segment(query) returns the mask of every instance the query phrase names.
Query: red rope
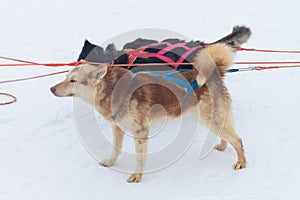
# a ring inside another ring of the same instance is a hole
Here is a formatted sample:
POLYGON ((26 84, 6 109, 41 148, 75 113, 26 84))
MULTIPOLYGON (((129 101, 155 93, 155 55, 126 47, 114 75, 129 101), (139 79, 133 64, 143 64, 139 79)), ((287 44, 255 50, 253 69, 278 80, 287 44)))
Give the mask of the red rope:
MULTIPOLYGON (((22 64, 18 63, 8 64, 0 64, 0 67, 6 67, 17 66, 15 67, 22 66, 40 66, 55 67, 70 66, 74 66, 76 67, 82 64, 85 64, 89 62, 85 61, 82 61, 84 60, 78 61, 77 61, 69 63, 38 63, 26 61, 16 59, 8 58, 6 59, 8 60, 12 60, 20 62, 24 62, 22 64)), ((5 59, 5 57, 0 57, 0 58, 5 59)))
POLYGON ((66 71, 62 71, 51 73, 41 75, 24 78, 16 79, 1 81, 0 80, 0 84, 7 83, 16 82, 30 80, 40 78, 51 76, 60 74, 69 72, 69 70, 64 70, 66 71))
MULTIPOLYGON (((140 63, 126 64, 102 63, 91 62, 87 62, 87 63, 92 64, 106 64, 111 66, 120 67, 124 67, 137 66, 135 67, 142 66, 159 66, 172 65, 175 63, 140 63)), ((234 62, 234 64, 239 65, 246 65, 263 64, 300 64, 300 61, 287 61, 283 62, 269 61, 244 61, 242 62, 234 62)), ((195 63, 191 62, 186 62, 188 63, 177 63, 175 64, 182 65, 192 65, 195 63)))
POLYGON ((52 67, 57 67, 68 66, 72 66, 76 67, 80 65, 88 63, 87 61, 81 60, 82 61, 77 61, 69 63, 52 63, 42 64, 43 66, 52 67))
MULTIPOLYGON (((0 67, 12 67, 31 66, 40 66, 55 67, 70 66, 74 66, 76 67, 82 64, 88 64, 86 63, 95 64, 108 64, 110 63, 102 63, 88 62, 84 62, 80 61, 82 62, 61 63, 48 63, 40 64, 42 63, 30 64, 26 64, 28 63, 22 64, 0 64, 0 67)), ((287 61, 283 62, 269 61, 242 61, 240 62, 235 62, 233 63, 237 65, 241 65, 268 64, 300 64, 300 61, 287 61)), ((133 64, 111 64, 109 65, 118 67, 123 66, 156 66, 169 65, 173 65, 174 63, 137 63, 133 64)), ((177 63, 175 64, 182 65, 192 65, 195 63, 177 63)))
POLYGON ((300 51, 296 50, 275 50, 263 49, 247 48, 237 47, 237 50, 240 51, 252 51, 259 52, 274 53, 300 53, 300 51))
MULTIPOLYGON (((51 73, 35 76, 17 79, 8 80, 0 81, 0 84, 23 81, 35 79, 51 76, 69 72, 69 70, 64 70, 66 71, 62 71, 51 73)), ((84 63, 99 64, 101 63, 88 62, 84 61, 79 61, 81 62, 61 63, 39 64, 36 65, 40 65, 52 67, 71 66, 78 66, 84 63)), ((154 66, 171 65, 175 63, 154 63, 134 64, 115 64, 113 63, 109 65, 112 66, 118 66, 116 67, 123 66, 154 66)), ((300 65, 295 65, 291 66, 257 66, 253 67, 253 69, 258 70, 275 69, 284 68, 299 68, 300 66, 300 65)), ((235 64, 300 64, 300 62, 235 62, 235 64)), ((181 65, 190 65, 194 63, 192 63, 178 63, 181 65)), ((33 65, 31 64, 26 64, 26 66, 29 65, 33 65)), ((8 66, 12 66, 14 65, 10 65, 8 66)), ((109 63, 104 63, 107 64, 109 63)))
MULTIPOLYGON (((13 79, 9 80, 0 81, 0 84, 15 82, 17 82, 29 80, 41 78, 51 76, 66 73, 70 71, 68 70, 64 70, 66 71, 62 71, 51 73, 49 73, 41 75, 29 77, 17 79, 13 79)), ((258 70, 276 69, 283 68, 281 69, 288 68, 300 68, 300 65, 291 65, 289 66, 256 66, 251 69, 258 70)), ((146 63, 148 64, 144 64, 141 66, 145 66, 149 65, 153 66, 153 64, 156 65, 165 65, 169 63, 146 63)), ((125 65, 114 64, 109 65, 112 66, 123 66, 125 65)), ((193 64, 191 63, 182 63, 185 64, 193 64)), ((274 63, 276 63, 275 61, 274 63)))
MULTIPOLYGON (((110 66, 128 66, 126 67, 135 66, 157 66, 168 65, 172 65, 175 63, 140 63, 126 64, 102 63, 88 62, 83 60, 67 63, 39 63, 22 60, 13 58, 5 57, 0 56, 0 59, 4 59, 13 61, 22 62, 22 64, 18 63, 8 64, 0 64, 0 67, 9 67, 16 66, 14 67, 27 66, 41 66, 54 67, 71 66, 76 67, 82 64, 88 64, 86 63, 95 64, 110 64, 110 66)), ((241 62, 235 62, 233 63, 239 65, 243 65, 266 64, 300 64, 300 61, 287 61, 283 62, 269 61, 243 61, 241 62)), ((194 65, 192 64, 194 63, 191 62, 187 63, 177 63, 175 64, 182 65, 194 65)))
MULTIPOLYGON (((118 66, 116 67, 125 66, 154 66, 171 65, 175 63, 142 63, 124 64, 104 63, 91 62, 85 61, 84 60, 67 63, 38 63, 27 61, 11 58, 5 57, 1 57, 0 55, 0 59, 12 60, 20 62, 23 62, 23 64, 18 63, 8 64, 0 64, 0 68, 1 66, 6 67, 14 66, 40 66, 55 67, 70 66, 74 66, 76 67, 80 65, 89 63, 90 64, 108 64, 111 66, 118 66)), ((234 64, 242 65, 247 64, 300 64, 300 61, 286 61, 282 62, 276 61, 243 61, 239 62, 234 62, 234 64)), ((183 63, 177 63, 175 64, 184 65, 192 65, 195 63, 191 62, 185 62, 183 63)))
POLYGON ((0 95, 3 96, 7 96, 13 99, 11 101, 1 102, 0 101, 0 106, 5 105, 11 104, 17 101, 17 98, 14 96, 10 94, 6 93, 1 93, 0 91, 0 95))
POLYGON ((12 58, 8 57, 0 56, 0 59, 8 60, 13 61, 24 63, 31 64, 36 64, 38 63, 23 60, 19 59, 12 58))
POLYGON ((254 65, 269 64, 267 65, 272 64, 300 64, 300 62, 298 61, 290 61, 278 62, 274 61, 276 62, 270 61, 272 62, 266 61, 246 61, 244 62, 234 62, 234 64, 239 65, 246 65, 244 64, 250 65, 254 65))
POLYGON ((293 65, 291 66, 266 66, 268 67, 264 66, 255 66, 254 69, 257 70, 262 70, 273 69, 277 69, 292 68, 300 68, 300 65, 293 65))

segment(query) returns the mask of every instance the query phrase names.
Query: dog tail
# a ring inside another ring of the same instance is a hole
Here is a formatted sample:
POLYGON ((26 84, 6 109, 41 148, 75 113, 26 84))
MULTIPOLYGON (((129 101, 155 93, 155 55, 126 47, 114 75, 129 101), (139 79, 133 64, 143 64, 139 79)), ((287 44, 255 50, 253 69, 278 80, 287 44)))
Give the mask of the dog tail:
POLYGON ((199 86, 202 86, 211 76, 214 72, 218 72, 220 77, 225 75, 227 69, 232 65, 233 55, 233 49, 224 43, 216 43, 218 44, 214 44, 210 45, 199 51, 195 57, 194 67, 195 69, 195 73, 197 73, 196 78, 197 81, 199 86))
POLYGON ((251 35, 251 31, 250 28, 243 26, 235 26, 230 34, 217 41, 211 44, 220 43, 225 43, 230 46, 234 48, 239 47, 243 44, 246 43, 251 35))

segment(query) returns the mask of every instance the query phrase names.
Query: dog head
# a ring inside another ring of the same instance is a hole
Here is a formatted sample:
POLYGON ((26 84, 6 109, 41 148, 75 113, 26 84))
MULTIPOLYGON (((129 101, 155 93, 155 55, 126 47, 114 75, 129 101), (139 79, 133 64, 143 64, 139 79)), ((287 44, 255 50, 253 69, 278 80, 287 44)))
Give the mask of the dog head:
POLYGON ((69 72, 64 81, 61 82, 50 88, 51 91, 55 96, 60 97, 68 97, 72 96, 80 98, 88 102, 88 103, 92 103, 94 99, 95 90, 97 85, 101 82, 102 78, 106 75, 107 71, 107 65, 95 65, 85 64, 76 68, 69 72))

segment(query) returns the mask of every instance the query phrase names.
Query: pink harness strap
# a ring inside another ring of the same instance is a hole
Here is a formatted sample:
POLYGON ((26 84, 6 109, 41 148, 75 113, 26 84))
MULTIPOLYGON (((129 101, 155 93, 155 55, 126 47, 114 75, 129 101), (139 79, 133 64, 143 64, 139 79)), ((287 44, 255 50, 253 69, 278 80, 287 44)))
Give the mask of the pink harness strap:
POLYGON ((144 50, 150 47, 161 45, 167 45, 167 47, 173 44, 169 43, 170 42, 162 42, 160 43, 155 43, 144 46, 139 48, 135 50, 130 49, 126 49, 124 50, 128 55, 129 53, 129 59, 128 64, 133 64, 136 59, 136 58, 141 57, 149 58, 150 57, 156 57, 156 54, 158 53, 154 53, 144 52, 144 50))
POLYGON ((180 64, 178 63, 181 63, 192 53, 197 50, 204 47, 200 46, 199 46, 197 47, 191 48, 184 53, 178 60, 175 64, 174 67, 176 69, 178 68, 180 64))
POLYGON ((159 42, 161 43, 156 43, 144 46, 135 50, 132 50, 128 49, 124 51, 128 54, 129 54, 129 59, 128 64, 133 64, 138 57, 146 58, 155 57, 167 63, 174 63, 173 67, 176 69, 178 68, 180 64, 178 63, 181 63, 192 53, 197 50, 201 48, 203 48, 203 46, 199 46, 191 48, 186 46, 189 42, 184 42, 173 44, 172 44, 168 42, 159 42), (174 61, 170 58, 164 55, 165 53, 170 52, 176 48, 183 48, 187 51, 176 61, 174 61), (155 53, 145 52, 144 50, 150 47, 160 46, 158 45, 166 45, 168 46, 155 53))

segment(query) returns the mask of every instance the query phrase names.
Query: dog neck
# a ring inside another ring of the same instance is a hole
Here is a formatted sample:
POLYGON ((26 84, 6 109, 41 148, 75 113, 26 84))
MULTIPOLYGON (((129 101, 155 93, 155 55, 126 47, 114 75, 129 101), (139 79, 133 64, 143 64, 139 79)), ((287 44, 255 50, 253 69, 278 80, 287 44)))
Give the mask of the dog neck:
POLYGON ((117 112, 119 107, 122 105, 124 97, 126 96, 127 92, 128 89, 131 82, 131 75, 130 77, 131 72, 129 70, 120 68, 118 67, 109 67, 107 73, 99 83, 96 88, 95 91, 95 101, 94 105, 96 109, 104 118, 108 120, 112 120, 112 116, 117 112))

